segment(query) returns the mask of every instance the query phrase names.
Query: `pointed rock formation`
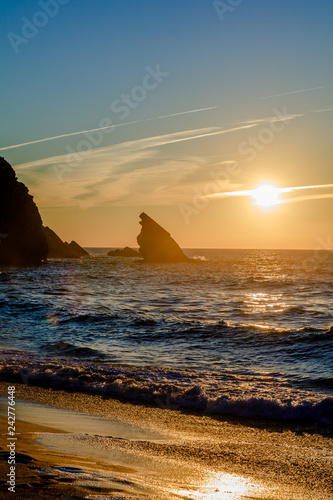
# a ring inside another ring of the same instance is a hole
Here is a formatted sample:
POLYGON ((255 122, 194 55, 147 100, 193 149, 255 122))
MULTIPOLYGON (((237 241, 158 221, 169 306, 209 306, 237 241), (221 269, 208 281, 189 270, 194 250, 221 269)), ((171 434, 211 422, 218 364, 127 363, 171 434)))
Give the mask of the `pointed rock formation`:
POLYGON ((0 265, 34 265, 39 264, 47 258, 47 241, 42 229, 42 221, 37 207, 26 186, 17 180, 15 173, 12 167, 4 158, 0 157, 0 265))
POLYGON ((142 228, 137 240, 140 247, 139 250, 142 256, 146 262, 165 263, 173 263, 190 261, 189 257, 186 257, 180 247, 167 231, 146 214, 142 212, 140 216, 141 220, 140 223, 142 228))
POLYGON ((48 258, 77 258, 85 256, 89 256, 89 253, 82 248, 73 240, 69 245, 67 242, 63 242, 57 234, 47 226, 43 227, 43 231, 46 237, 48 246, 48 258))
POLYGON ((81 247, 78 243, 73 240, 69 245, 66 241, 65 243, 72 252, 78 257, 85 257, 90 255, 86 250, 81 247))

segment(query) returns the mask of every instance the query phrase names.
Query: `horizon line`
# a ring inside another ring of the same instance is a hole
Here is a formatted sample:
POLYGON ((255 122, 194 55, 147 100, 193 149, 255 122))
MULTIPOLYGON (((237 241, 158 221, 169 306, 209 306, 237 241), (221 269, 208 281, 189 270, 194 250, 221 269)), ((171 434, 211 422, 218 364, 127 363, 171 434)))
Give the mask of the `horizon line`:
MULTIPOLYGON (((262 248, 254 247, 181 247, 182 250, 260 250, 276 250, 289 251, 293 250, 306 251, 326 251, 333 252, 333 248, 331 249, 326 249, 306 248, 286 248, 266 247, 262 248)), ((124 249, 126 245, 119 245, 117 246, 83 246, 84 249, 124 249)), ((139 250, 139 247, 131 246, 129 248, 136 249, 134 250, 139 250)))

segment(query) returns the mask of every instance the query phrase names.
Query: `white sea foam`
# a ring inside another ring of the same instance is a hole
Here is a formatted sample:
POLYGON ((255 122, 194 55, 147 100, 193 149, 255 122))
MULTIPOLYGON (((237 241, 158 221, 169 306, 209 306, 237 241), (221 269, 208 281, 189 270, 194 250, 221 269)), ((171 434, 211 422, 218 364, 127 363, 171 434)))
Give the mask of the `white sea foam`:
POLYGON ((0 379, 10 381, 22 381, 27 384, 123 398, 138 402, 157 405, 163 408, 196 410, 212 414, 231 415, 243 417, 255 417, 281 420, 312 419, 327 423, 333 423, 333 398, 328 394, 314 392, 291 387, 288 381, 279 374, 244 375, 224 374, 213 372, 199 372, 187 370, 173 370, 162 368, 124 366, 59 359, 50 361, 32 356, 28 356, 17 353, 6 355, 0 368, 0 379))

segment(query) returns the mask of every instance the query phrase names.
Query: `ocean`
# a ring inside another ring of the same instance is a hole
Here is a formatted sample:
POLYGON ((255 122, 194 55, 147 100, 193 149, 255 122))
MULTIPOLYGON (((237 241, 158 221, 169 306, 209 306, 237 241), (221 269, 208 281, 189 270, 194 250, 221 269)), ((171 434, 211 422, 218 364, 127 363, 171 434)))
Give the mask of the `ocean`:
POLYGON ((92 258, 52 260, 38 267, 16 268, 0 268, 0 380, 127 399, 173 409, 191 409, 208 414, 270 419, 279 421, 304 420, 333 425, 333 252, 282 250, 214 250, 200 249, 184 250, 193 262, 177 264, 145 264, 134 258, 106 257, 107 249, 88 249, 92 258))

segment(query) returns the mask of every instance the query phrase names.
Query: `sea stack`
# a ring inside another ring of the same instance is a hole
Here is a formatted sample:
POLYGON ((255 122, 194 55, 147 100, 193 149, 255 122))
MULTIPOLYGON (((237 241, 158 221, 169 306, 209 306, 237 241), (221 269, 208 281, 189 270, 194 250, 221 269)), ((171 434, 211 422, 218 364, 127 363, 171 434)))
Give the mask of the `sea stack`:
POLYGON ((78 244, 74 240, 70 243, 64 242, 61 239, 53 230, 46 226, 47 227, 43 227, 43 231, 46 237, 48 246, 48 258, 78 258, 82 257, 89 256, 89 253, 85 250, 78 244))
POLYGON ((26 186, 17 180, 14 170, 11 166, 4 158, 0 157, 0 265, 37 265, 47 258, 48 248, 46 238, 42 229, 42 221, 37 207, 26 186))
POLYGON ((140 217, 141 219, 140 223, 142 227, 141 231, 137 238, 137 241, 139 245, 139 251, 145 261, 153 263, 173 263, 190 261, 189 257, 186 257, 180 247, 167 231, 145 213, 141 213, 140 217))

